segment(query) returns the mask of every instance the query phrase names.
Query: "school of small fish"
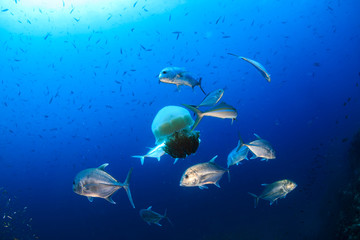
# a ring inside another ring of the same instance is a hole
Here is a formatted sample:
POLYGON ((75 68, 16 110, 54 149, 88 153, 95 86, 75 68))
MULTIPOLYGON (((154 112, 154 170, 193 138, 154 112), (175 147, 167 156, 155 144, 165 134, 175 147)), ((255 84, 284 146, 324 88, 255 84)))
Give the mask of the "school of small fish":
MULTIPOLYGON (((259 158, 263 161, 267 161, 276 158, 275 151, 269 141, 262 138, 258 135, 254 133, 256 139, 248 143, 244 143, 240 135, 237 146, 229 153, 227 160, 227 168, 222 167, 215 162, 217 155, 210 160, 190 166, 183 173, 180 179, 180 187, 198 187, 201 189, 208 189, 208 185, 212 184, 220 188, 220 180, 226 172, 230 183, 230 166, 239 165, 244 159, 248 160, 248 153, 252 153, 251 159, 259 158)), ((181 104, 186 108, 193 112, 196 117, 194 123, 191 127, 191 132, 198 126, 202 118, 206 116, 223 119, 231 119, 231 124, 237 118, 238 113, 236 108, 224 102, 220 102, 224 95, 224 89, 220 88, 212 91, 206 94, 201 85, 202 81, 202 77, 197 77, 192 73, 181 67, 164 67, 158 76, 159 82, 177 85, 178 92, 181 86, 188 86, 194 89, 197 85, 205 95, 204 99, 197 105, 181 104)), ((124 188, 127 194, 132 207, 135 208, 130 191, 129 187, 132 170, 131 168, 127 176, 123 183, 119 182, 113 177, 105 171, 107 163, 95 168, 91 168, 80 171, 76 176, 73 183, 73 191, 78 194, 87 197, 91 203, 95 197, 104 199, 113 204, 112 196, 119 188, 124 188)), ((269 184, 261 184, 266 188, 258 195, 249 192, 250 195, 255 198, 255 206, 256 208, 260 199, 269 201, 271 205, 279 199, 284 198, 297 187, 295 182, 285 179, 269 184)), ((164 215, 158 213, 152 210, 152 206, 140 210, 139 215, 146 223, 161 226, 160 221, 166 218, 172 226, 172 224, 165 211, 164 215)), ((139 159, 143 166, 145 158, 155 158, 159 161, 162 156, 166 154, 166 141, 164 141, 149 150, 146 154, 131 156, 139 159)), ((262 75, 270 83, 270 76, 263 66, 259 63, 253 60, 233 54, 228 53, 252 64, 262 75)), ((179 159, 176 158, 174 164, 179 159)))

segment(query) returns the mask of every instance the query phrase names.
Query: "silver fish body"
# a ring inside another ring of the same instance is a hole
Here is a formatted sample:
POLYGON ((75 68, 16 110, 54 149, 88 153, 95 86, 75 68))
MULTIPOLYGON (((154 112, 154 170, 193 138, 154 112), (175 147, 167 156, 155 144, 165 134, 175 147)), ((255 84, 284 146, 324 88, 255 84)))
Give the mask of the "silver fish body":
POLYGON ((152 206, 151 206, 146 209, 141 209, 139 213, 141 218, 147 223, 150 225, 153 224, 155 224, 159 226, 163 226, 159 223, 162 219, 166 218, 171 223, 170 219, 166 216, 167 212, 166 209, 164 215, 162 215, 152 210, 152 206))
POLYGON ((249 149, 254 155, 254 156, 250 158, 253 159, 257 157, 261 158, 261 159, 266 161, 270 159, 274 159, 276 158, 275 151, 271 145, 270 142, 264 139, 263 139, 256 134, 254 134, 258 139, 247 144, 242 144, 248 147, 249 149))
POLYGON ((229 53, 227 54, 232 55, 244 60, 245 61, 249 63, 255 67, 268 82, 272 81, 271 80, 270 74, 268 73, 263 65, 256 61, 251 59, 236 55, 236 54, 229 53))
POLYGON ((185 68, 175 67, 167 67, 162 70, 161 71, 158 77, 159 77, 159 81, 162 82, 176 85, 178 89, 182 85, 191 87, 193 90, 195 86, 199 86, 203 93, 205 94, 204 90, 202 89, 201 82, 201 78, 198 80, 194 77, 192 73, 188 72, 185 68))
POLYGON ((224 119, 230 119, 235 120, 237 117, 237 110, 232 106, 223 102, 222 102, 208 110, 203 112, 198 109, 194 106, 185 104, 181 104, 184 106, 195 113, 197 118, 196 119, 194 125, 193 124, 192 130, 194 130, 204 116, 209 116, 224 119))
POLYGON ((180 181, 180 186, 187 187, 198 187, 201 189, 207 188, 207 187, 203 185, 209 184, 213 184, 217 186, 218 187, 220 187, 219 182, 225 172, 229 173, 229 169, 225 169, 217 165, 214 161, 217 157, 216 155, 214 158, 213 158, 208 162, 197 164, 192 166, 187 169, 186 170, 183 174, 180 181))
POLYGON ((160 161, 161 155, 162 157, 165 153, 164 149, 165 145, 165 142, 162 143, 158 145, 153 148, 151 148, 149 152, 146 154, 142 156, 131 156, 135 158, 140 158, 142 166, 144 163, 145 156, 146 157, 153 158, 157 158, 158 161, 160 161))
POLYGON ((241 146, 241 141, 239 140, 237 147, 232 150, 229 154, 227 160, 227 166, 229 167, 233 165, 237 165, 243 161, 244 159, 248 160, 247 156, 249 151, 249 148, 246 146, 241 146))
POLYGON ((298 185, 294 182, 286 179, 278 181, 270 184, 263 184, 261 185, 266 187, 265 188, 262 193, 258 196, 252 193, 248 193, 255 198, 255 208, 258 204, 259 199, 261 199, 269 201, 271 206, 276 200, 283 198, 285 198, 287 194, 294 190, 297 186, 298 185))
POLYGON ((219 102, 219 101, 222 97, 224 93, 224 90, 222 89, 218 89, 213 91, 208 94, 207 95, 197 107, 197 108, 205 106, 213 106, 219 102))
POLYGON ((92 168, 86 169, 78 173, 75 178, 73 182, 73 191, 78 194, 84 196, 88 197, 89 201, 92 202, 94 197, 103 198, 111 203, 115 204, 111 197, 115 192, 121 188, 124 188, 126 191, 131 205, 135 208, 131 195, 129 184, 131 176, 132 170, 131 168, 124 183, 119 182, 104 170, 108 164, 106 163, 97 168, 92 168))

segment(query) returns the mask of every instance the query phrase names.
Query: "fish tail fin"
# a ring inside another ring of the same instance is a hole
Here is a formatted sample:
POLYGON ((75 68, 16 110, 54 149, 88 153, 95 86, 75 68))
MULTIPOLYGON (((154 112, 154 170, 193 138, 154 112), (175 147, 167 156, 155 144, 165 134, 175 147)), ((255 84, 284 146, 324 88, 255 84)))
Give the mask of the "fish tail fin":
POLYGON ((166 218, 171 225, 174 226, 172 222, 167 215, 167 210, 166 208, 163 216, 165 218, 166 218))
POLYGON ((140 158, 141 164, 142 166, 144 163, 144 161, 145 157, 143 156, 131 156, 135 158, 140 158))
POLYGON ((202 112, 194 106, 193 105, 181 104, 184 106, 195 113, 196 115, 196 119, 194 124, 191 130, 192 132, 195 129, 203 117, 203 112, 202 112))
POLYGON ((243 145, 244 147, 244 143, 240 134, 240 131, 238 131, 238 133, 239 143, 240 143, 238 148, 237 151, 238 152, 243 145))
POLYGON ((135 207, 131 194, 130 187, 129 187, 131 176, 133 169, 132 167, 129 171, 125 181, 123 184, 123 188, 124 188, 128 196, 130 202, 134 209, 135 207))
POLYGON ((202 78, 200 77, 199 81, 199 85, 198 83, 199 87, 204 94, 207 95, 205 91, 203 89, 201 84, 202 82, 202 78))
POLYGON ((255 200, 254 204, 254 208, 256 208, 258 204, 259 200, 259 197, 256 195, 252 193, 248 192, 248 194, 249 194, 256 199, 253 200, 255 200))

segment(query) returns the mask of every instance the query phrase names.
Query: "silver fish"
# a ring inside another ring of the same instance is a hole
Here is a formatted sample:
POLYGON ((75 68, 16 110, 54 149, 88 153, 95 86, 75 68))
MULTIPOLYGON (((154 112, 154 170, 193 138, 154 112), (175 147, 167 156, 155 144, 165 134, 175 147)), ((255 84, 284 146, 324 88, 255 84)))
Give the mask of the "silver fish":
POLYGON ((141 209, 139 213, 141 217, 144 221, 150 225, 152 224, 150 223, 155 224, 159 226, 163 226, 159 223, 162 219, 166 218, 168 220, 171 225, 172 223, 168 217, 167 218, 167 213, 166 209, 164 215, 162 215, 150 209, 153 207, 151 206, 146 209, 141 209))
POLYGON ((84 196, 88 197, 88 201, 92 202, 94 197, 104 198, 111 203, 115 204, 111 197, 115 192, 121 188, 124 188, 126 191, 131 205, 135 208, 131 195, 129 185, 131 174, 133 169, 131 168, 128 173, 126 180, 122 183, 119 182, 106 172, 105 172, 104 168, 110 164, 106 163, 97 168, 92 168, 86 169, 78 173, 75 178, 73 182, 73 191, 78 194, 84 196))
POLYGON ((135 158, 140 158, 142 166, 144 163, 144 161, 145 157, 156 158, 157 158, 159 162, 161 157, 162 156, 166 153, 165 152, 163 148, 165 147, 165 142, 162 143, 158 145, 153 148, 151 148, 149 152, 146 154, 142 156, 131 156, 135 158))
POLYGON ((241 56, 236 55, 236 54, 229 53, 227 54, 232 55, 244 60, 253 65, 261 74, 269 83, 271 80, 270 74, 267 72, 263 65, 262 65, 258 62, 254 60, 249 59, 241 56))
MULTIPOLYGON (((209 188, 205 185, 207 184, 213 184, 220 188, 219 182, 225 172, 229 174, 229 170, 221 167, 219 166, 214 162, 217 157, 218 156, 215 156, 208 162, 197 164, 190 167, 184 172, 180 181, 180 186, 187 187, 198 187, 201 189, 209 188)), ((230 178, 229 176, 229 180, 230 182, 230 178)))
POLYGON ((193 90, 195 86, 199 86, 201 90, 204 94, 206 94, 204 90, 202 88, 201 83, 202 79, 196 80, 192 73, 188 72, 185 68, 175 67, 165 67, 160 73, 158 77, 160 82, 168 83, 176 85, 178 90, 179 90, 181 85, 190 86, 193 90))
POLYGON ((232 119, 232 122, 236 119, 237 115, 237 111, 233 106, 229 105, 224 102, 221 102, 221 103, 215 106, 208 110, 203 112, 198 109, 194 106, 185 104, 181 104, 184 106, 195 113, 197 117, 194 124, 192 128, 192 130, 194 130, 204 116, 208 116, 215 117, 223 119, 232 119))
POLYGON ((275 151, 271 145, 267 140, 261 138, 259 135, 255 134, 254 134, 258 139, 247 144, 241 144, 241 145, 238 149, 239 151, 242 146, 247 146, 249 149, 253 154, 254 155, 250 158, 253 159, 254 159, 258 157, 263 161, 265 160, 266 161, 270 159, 274 159, 276 158, 275 153, 275 151))
POLYGON ((237 165, 243 161, 244 159, 248 160, 247 156, 248 154, 249 148, 246 146, 241 146, 241 141, 239 140, 237 147, 232 150, 229 154, 227 160, 227 164, 228 168, 231 166, 236 164, 237 165), (240 150, 239 148, 240 146, 240 150))
POLYGON ((271 206, 276 200, 283 198, 285 198, 287 194, 294 190, 297 186, 297 184, 292 181, 285 179, 283 180, 277 181, 273 183, 269 184, 263 184, 261 185, 266 187, 265 188, 263 192, 258 196, 252 193, 248 193, 255 198, 255 209, 258 204, 259 199, 261 199, 269 201, 271 206))
POLYGON ((205 106, 212 106, 216 104, 217 104, 222 97, 224 93, 224 90, 222 89, 218 89, 213 91, 208 94, 207 95, 197 107, 197 108, 205 106))

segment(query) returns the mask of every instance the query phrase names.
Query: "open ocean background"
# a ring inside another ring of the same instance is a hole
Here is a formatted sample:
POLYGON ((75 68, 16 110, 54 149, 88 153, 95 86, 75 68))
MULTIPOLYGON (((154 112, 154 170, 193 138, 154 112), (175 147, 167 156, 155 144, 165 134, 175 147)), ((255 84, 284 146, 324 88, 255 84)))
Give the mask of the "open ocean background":
POLYGON ((133 239, 336 239, 337 213, 341 207, 337 201, 337 193, 346 183, 349 170, 347 153, 352 137, 360 127, 360 2, 356 0, 289 1, 285 0, 234 1, 229 0, 117 1, 53 0, 49 2, 20 0, 12 1, 0 0, 0 196, 0 240, 44 239, 48 240, 133 239), (164 155, 159 163, 155 158, 145 159, 144 165, 130 156, 145 154, 156 143, 151 128, 152 120, 161 108, 168 105, 199 104, 205 95, 197 88, 182 87, 179 93, 175 85, 158 83, 157 74, 167 66, 184 67, 203 79, 202 84, 206 92, 226 87, 223 100, 237 108, 238 116, 236 121, 205 117, 198 126, 201 142, 197 153, 175 164, 170 156, 164 155), (227 156, 237 144, 239 130, 245 142, 255 140, 253 132, 270 141, 278 154, 276 159, 262 162, 258 159, 245 161, 240 165, 231 167, 231 183, 223 176, 220 189, 212 185, 208 190, 179 187, 181 174, 190 166, 210 159, 218 154, 217 164, 225 167, 227 156), (83 169, 99 166, 108 162, 107 172, 123 183, 129 168, 134 168, 130 186, 136 209, 132 208, 123 188, 113 195, 116 206, 98 197, 92 203, 72 191, 72 182, 76 174, 83 169), (271 206, 263 199, 254 210, 253 199, 247 192, 261 193, 263 184, 287 178, 296 182, 299 186, 284 199, 271 206), (151 206, 160 214, 167 210, 174 227, 164 220, 162 227, 148 225, 139 217, 139 210, 151 206), (269 84, 253 66, 226 53, 234 53, 261 62, 272 76, 269 84))

